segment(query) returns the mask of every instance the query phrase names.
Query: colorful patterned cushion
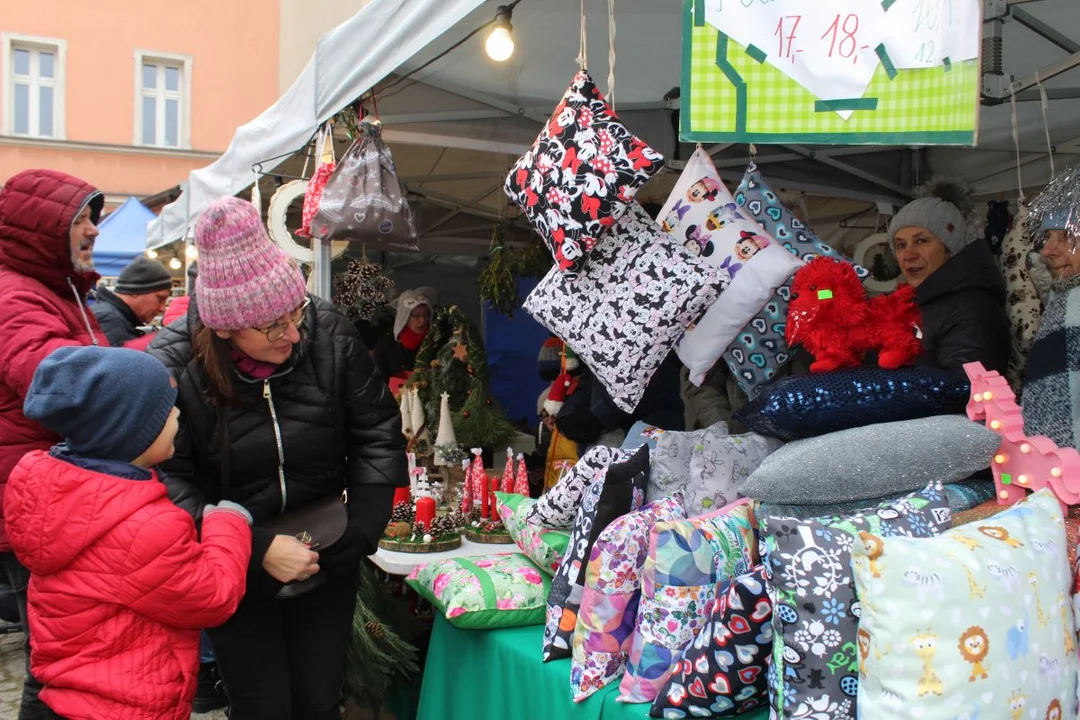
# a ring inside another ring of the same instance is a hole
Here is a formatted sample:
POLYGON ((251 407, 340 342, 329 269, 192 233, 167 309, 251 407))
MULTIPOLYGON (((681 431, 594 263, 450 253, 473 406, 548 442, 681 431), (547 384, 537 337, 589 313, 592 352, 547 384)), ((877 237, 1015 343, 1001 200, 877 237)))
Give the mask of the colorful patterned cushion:
POLYGON ((726 423, 719 423, 709 428, 690 432, 667 431, 658 437, 656 451, 651 455, 652 465, 646 499, 647 503, 678 491, 683 495, 687 514, 691 517, 721 508, 736 500, 742 484, 766 457, 781 446, 781 442, 755 434, 728 435, 726 423))
POLYGON ((700 256, 715 267, 730 287, 685 336, 677 347, 679 357, 689 370, 691 381, 698 385, 746 324, 763 308, 776 289, 787 280, 802 263, 798 258, 787 252, 759 226, 741 212, 731 194, 723 184, 711 159, 703 149, 698 148, 689 160, 658 218, 664 230, 691 252, 700 256))
POLYGON ((642 597, 625 676, 620 685, 620 702, 651 702, 657 697, 666 682, 673 664, 707 620, 706 608, 713 599, 719 582, 747 572, 756 562, 753 522, 749 503, 743 501, 710 514, 686 520, 655 524, 650 537, 649 555, 642 574, 642 597))
POLYGON ((664 689, 653 703, 650 715, 657 718, 729 717, 763 705, 767 702, 767 669, 772 649, 772 608, 766 592, 765 569, 759 565, 749 572, 721 583, 709 619, 683 654, 664 689))
POLYGON ((572 645, 571 688, 574 701, 580 702, 622 674, 634 628, 640 599, 640 576, 647 555, 650 530, 656 523, 687 518, 681 497, 676 495, 648 504, 640 510, 616 519, 601 532, 591 552, 585 575, 585 584, 572 645))
POLYGON ((551 580, 525 556, 517 553, 465 558, 451 558, 417 566, 405 580, 415 591, 428 601, 454 626, 463 629, 491 629, 543 624, 547 596, 551 586, 551 580))
POLYGON ((528 509, 526 519, 535 526, 569 530, 573 525, 582 501, 582 497, 590 486, 603 478, 606 471, 611 464, 627 459, 632 453, 604 446, 595 446, 583 455, 573 467, 552 487, 545 492, 538 501, 528 509))
POLYGON ((771 384, 756 398, 742 407, 734 417, 756 433, 788 441, 881 423, 916 419, 936 415, 964 413, 971 393, 969 380, 963 373, 922 366, 889 370, 868 366, 780 379, 771 384))
MULTIPOLYGON (((758 314, 741 330, 736 341, 725 351, 724 358, 733 376, 750 398, 755 398, 762 387, 775 377, 777 370, 790 360, 790 353, 784 338, 791 279, 789 278, 774 294, 758 314)), ((784 205, 762 176, 755 163, 750 162, 734 196, 736 203, 746 216, 754 221, 787 250, 804 261, 823 256, 846 259, 822 241, 784 205)), ((855 264, 856 272, 860 278, 869 277, 868 270, 855 264)))
POLYGON ((516 494, 496 493, 496 501, 497 509, 505 527, 513 540, 524 554, 546 573, 553 574, 561 563, 566 552, 569 540, 569 532, 560 530, 542 527, 528 521, 527 516, 530 509, 538 501, 516 494))
POLYGON ((928 540, 860 534, 852 551, 854 579, 863 606, 858 631, 859 659, 858 713, 861 718, 915 717, 927 720, 953 720, 958 717, 1043 718, 1073 717, 1077 671, 1076 636, 1069 598, 1071 583, 1061 508, 1053 495, 1045 489, 1026 498, 983 525, 967 525, 928 540))
POLYGON ((790 518, 762 518, 762 561, 768 573, 768 588, 773 607, 774 646, 770 679, 770 702, 777 719, 821 717, 855 720, 855 700, 858 686, 856 640, 860 608, 851 574, 851 547, 861 531, 884 537, 899 535, 922 537, 937 535, 950 527, 950 511, 945 504, 942 483, 934 483, 918 493, 879 506, 876 510, 845 517, 835 516, 806 520, 790 518))
POLYGON ((594 250, 581 274, 571 279, 553 267, 527 298, 524 308, 544 326, 578 351, 579 356, 607 390, 615 404, 628 413, 633 411, 658 368, 690 324, 698 320, 725 287, 715 269, 692 256, 669 237, 663 234, 639 204, 634 203, 594 250))
POLYGON ((938 479, 947 483, 967 478, 989 466, 993 454, 1000 444, 1000 437, 984 426, 959 415, 943 415, 913 420, 877 424, 790 442, 766 458, 740 489, 743 495, 769 503, 794 504, 820 504, 882 497, 890 493, 916 489, 938 479))
POLYGON ((507 177, 504 189, 509 198, 522 209, 551 251, 559 271, 574 273, 581 271, 589 252, 632 203, 637 189, 664 166, 664 158, 624 126, 604 99, 587 71, 582 69, 578 73, 530 150, 518 160, 507 177))
POLYGON ((543 649, 544 662, 570 656, 572 639, 577 625, 577 617, 583 593, 586 569, 594 544, 601 532, 617 518, 638 509, 643 505, 648 473, 648 447, 642 447, 626 460, 612 463, 607 470, 603 479, 590 485, 584 495, 570 539, 568 553, 555 575, 547 605, 543 649))

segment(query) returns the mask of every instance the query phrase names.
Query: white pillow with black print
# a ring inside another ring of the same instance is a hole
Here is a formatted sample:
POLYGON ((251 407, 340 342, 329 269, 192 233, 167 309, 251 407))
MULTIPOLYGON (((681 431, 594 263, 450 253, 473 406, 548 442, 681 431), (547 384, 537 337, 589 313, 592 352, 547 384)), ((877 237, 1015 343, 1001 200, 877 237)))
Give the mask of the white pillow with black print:
POLYGON ((678 357, 689 370, 690 380, 699 386, 705 376, 743 329, 767 303, 774 293, 802 264, 801 260, 787 251, 743 210, 721 180, 713 162, 705 151, 699 147, 690 158, 658 218, 662 229, 689 251, 715 267, 727 287, 723 295, 685 335, 677 346, 678 357))
POLYGON ((573 525, 585 491, 594 483, 604 478, 608 468, 612 463, 624 461, 633 452, 604 446, 595 446, 585 453, 572 468, 531 507, 525 520, 529 523, 538 526, 557 529, 570 529, 573 525))
POLYGON ((579 276, 572 278, 553 267, 528 297, 523 307, 538 321, 574 349, 597 379, 603 384, 615 404, 625 412, 634 412, 654 374, 690 325, 698 320, 726 288, 716 269, 691 254, 669 236, 665 235, 639 204, 634 203, 597 246, 579 276))

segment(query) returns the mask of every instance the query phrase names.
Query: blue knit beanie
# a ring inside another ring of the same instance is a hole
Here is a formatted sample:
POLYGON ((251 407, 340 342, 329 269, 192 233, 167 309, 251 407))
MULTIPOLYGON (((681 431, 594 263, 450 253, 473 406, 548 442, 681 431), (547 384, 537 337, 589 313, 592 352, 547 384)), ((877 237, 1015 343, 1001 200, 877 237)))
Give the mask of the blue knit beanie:
POLYGON ((73 454, 90 458, 129 462, 139 457, 154 443, 164 427, 177 397, 176 382, 162 363, 153 356, 132 349, 89 346, 66 346, 55 350, 38 365, 24 403, 24 413, 26 417, 63 436, 73 454))

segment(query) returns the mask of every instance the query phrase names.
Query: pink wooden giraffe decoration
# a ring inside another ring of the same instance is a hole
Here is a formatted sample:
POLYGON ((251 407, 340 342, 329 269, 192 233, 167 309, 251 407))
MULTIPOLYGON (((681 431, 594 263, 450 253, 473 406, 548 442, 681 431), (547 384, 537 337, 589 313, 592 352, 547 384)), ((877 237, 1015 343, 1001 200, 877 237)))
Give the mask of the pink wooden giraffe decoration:
POLYGON ((1001 436, 1001 444, 991 463, 999 505, 1011 504, 1023 498, 1027 493, 1049 487, 1061 504, 1067 516, 1069 505, 1080 504, 1080 454, 1074 448, 1060 448, 1051 440, 1042 436, 1028 437, 1024 434, 1024 423, 1020 407, 1015 403, 1015 396, 1008 383, 998 372, 986 370, 981 363, 975 362, 963 365, 971 383, 971 397, 967 406, 967 415, 973 421, 985 421, 987 427, 1001 436))

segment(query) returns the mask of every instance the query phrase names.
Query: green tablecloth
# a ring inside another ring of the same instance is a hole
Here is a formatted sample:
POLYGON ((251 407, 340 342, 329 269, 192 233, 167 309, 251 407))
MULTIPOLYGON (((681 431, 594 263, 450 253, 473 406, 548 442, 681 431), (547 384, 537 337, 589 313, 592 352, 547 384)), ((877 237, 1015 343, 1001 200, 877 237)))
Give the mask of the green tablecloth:
MULTIPOLYGON (((425 666, 417 720, 641 720, 648 718, 649 704, 617 704, 618 683, 611 684, 581 703, 572 703, 569 683, 570 659, 541 662, 542 626, 486 631, 456 629, 441 617, 436 617, 425 666)), ((739 720, 766 720, 768 709, 741 715, 739 720)))

